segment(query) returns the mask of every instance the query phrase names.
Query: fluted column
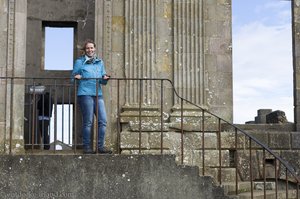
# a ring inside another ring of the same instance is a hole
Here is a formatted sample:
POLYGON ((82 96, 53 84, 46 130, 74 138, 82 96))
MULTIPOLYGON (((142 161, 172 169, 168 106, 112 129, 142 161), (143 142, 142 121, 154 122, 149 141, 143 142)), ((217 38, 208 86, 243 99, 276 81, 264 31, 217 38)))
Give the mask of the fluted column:
MULTIPOLYGON (((196 104, 203 105, 205 98, 203 90, 204 90, 204 71, 203 40, 203 19, 202 15, 203 11, 203 7, 202 0, 188 0, 184 1, 180 0, 175 0, 173 5, 174 15, 174 83, 176 88, 181 96, 186 99, 196 104)), ((176 99, 175 103, 178 103, 178 99, 176 99)))
MULTIPOLYGON (((0 6, 5 11, 2 19, 1 16, 1 24, 6 24, 4 30, 6 30, 6 35, 1 38, 1 43, 5 43, 6 49, 4 60, 3 65, 1 68, 1 76, 14 77, 14 76, 23 77, 25 76, 26 57, 26 41, 27 7, 27 0, 9 0, 0 6)), ((0 106, 1 110, 0 124, 3 128, 4 132, 0 132, 1 135, 0 140, 0 151, 3 151, 7 153, 11 150, 12 153, 18 153, 23 151, 24 123, 24 80, 7 81, 1 80, 1 84, 0 88, 2 92, 1 98, 2 98, 0 106)))
MULTIPOLYGON (((128 78, 152 78, 157 76, 155 76, 156 48, 156 0, 125 0, 125 76, 128 78)), ((126 88, 126 103, 131 105, 138 104, 140 91, 140 82, 134 81, 128 81, 126 88)), ((142 104, 157 104, 157 99, 155 89, 154 82, 143 82, 142 85, 143 92, 142 99, 142 104)))

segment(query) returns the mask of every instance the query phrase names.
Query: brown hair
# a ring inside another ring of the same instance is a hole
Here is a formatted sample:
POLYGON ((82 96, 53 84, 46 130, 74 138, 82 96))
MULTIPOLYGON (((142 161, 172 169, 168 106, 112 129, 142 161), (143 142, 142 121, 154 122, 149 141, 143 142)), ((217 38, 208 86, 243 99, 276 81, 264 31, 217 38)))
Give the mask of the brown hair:
POLYGON ((86 46, 88 43, 92 43, 96 49, 96 45, 94 41, 90 39, 87 39, 84 43, 84 44, 81 50, 85 51, 86 47, 86 46))

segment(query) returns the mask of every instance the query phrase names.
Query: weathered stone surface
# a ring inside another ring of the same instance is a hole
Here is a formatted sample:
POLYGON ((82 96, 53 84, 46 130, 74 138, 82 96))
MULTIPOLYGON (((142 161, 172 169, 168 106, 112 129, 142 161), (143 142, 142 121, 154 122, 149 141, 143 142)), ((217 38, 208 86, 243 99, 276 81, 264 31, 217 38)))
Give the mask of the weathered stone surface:
MULTIPOLYGON (((284 150, 286 151, 281 151, 281 156, 284 160, 288 161, 286 162, 290 170, 296 174, 298 177, 300 173, 300 154, 299 150, 284 150)), ((279 173, 281 178, 284 179, 286 173, 285 171, 285 167, 281 166, 283 167, 280 167, 280 171, 279 173)), ((288 172, 288 176, 290 180, 294 182, 295 180, 295 179, 290 172, 288 172)))
POLYGON ((291 146, 290 133, 274 132, 270 132, 269 135, 269 147, 272 149, 291 149, 291 146))
POLYGON ((259 109, 257 112, 257 116, 255 118, 255 123, 258 124, 265 124, 266 122, 266 115, 272 112, 272 109, 259 109))
POLYGON ((135 155, 70 155, 32 156, 26 156, 1 156, 0 173, 1 179, 5 179, 0 182, 0 193, 3 198, 30 198, 34 199, 45 198, 99 198, 99 197, 108 199, 119 198, 132 198, 136 199, 145 198, 165 198, 192 199, 196 198, 205 199, 207 198, 214 199, 222 198, 227 199, 222 190, 217 188, 214 184, 211 177, 199 177, 198 168, 187 166, 177 166, 174 160, 174 156, 166 155, 157 155, 153 156, 135 155))
POLYGON ((266 115, 266 123, 286 123, 288 122, 284 112, 282 111, 277 110, 277 111, 272 112, 266 115))
POLYGON ((252 171, 252 178, 255 179, 260 179, 259 170, 258 171, 259 165, 259 163, 256 157, 256 151, 254 150, 252 150, 251 161, 250 160, 250 151, 248 150, 238 150, 237 153, 237 164, 238 172, 242 181, 247 181, 251 179, 250 176, 250 165, 251 163, 252 171))
MULTIPOLYGON (((258 141, 263 144, 263 145, 268 146, 269 142, 269 134, 267 132, 257 131, 253 131, 249 132, 248 130, 248 133, 252 136, 258 141)), ((262 146, 254 141, 253 139, 250 146, 254 149, 262 149, 262 146)), ((249 140, 248 141, 249 143, 249 140)))
POLYGON ((291 146, 293 150, 300 149, 300 132, 291 132, 291 146))
MULTIPOLYGON (((203 155, 202 150, 190 150, 186 149, 188 150, 184 150, 184 158, 183 160, 184 164, 191 165, 195 165, 199 167, 203 167, 203 161, 202 163, 203 158, 202 153, 203 155)), ((217 150, 205 150, 204 153, 204 167, 218 167, 219 165, 219 151, 217 150)), ((231 164, 230 163, 229 151, 225 150, 221 151, 221 165, 227 167, 231 164)))
MULTIPOLYGON (((161 120, 161 113, 158 111, 142 110, 141 113, 141 117, 138 115, 140 114, 139 111, 135 111, 135 110, 133 111, 126 111, 121 113, 121 123, 127 123, 131 121, 135 123, 137 123, 140 121, 143 123, 159 123, 161 120)), ((165 118, 163 118, 163 121, 165 121, 165 118)))
MULTIPOLYGON (((196 132, 188 132, 184 134, 184 138, 185 148, 190 149, 201 149, 203 145, 202 143, 203 135, 202 133, 196 132)), ((217 138, 217 134, 215 133, 206 133, 208 132, 204 133, 204 145, 205 149, 217 149, 218 145, 217 138)))
POLYGON ((156 131, 156 132, 161 130, 166 131, 170 130, 169 129, 169 123, 163 123, 161 126, 161 123, 147 122, 141 122, 141 124, 138 122, 129 121, 129 126, 131 131, 140 131, 147 132, 156 131))
POLYGON ((141 136, 141 140, 140 139, 139 137, 139 133, 135 132, 122 132, 120 137, 121 143, 120 145, 121 149, 125 149, 129 148, 130 149, 134 149, 139 148, 139 140, 140 142, 141 141, 141 145, 142 148, 146 148, 149 149, 150 147, 148 141, 149 136, 148 133, 142 133, 141 136))
MULTIPOLYGON (((247 131, 245 132, 252 131, 263 131, 267 132, 274 131, 288 132, 295 131, 295 124, 291 123, 287 123, 283 124, 236 124, 234 125, 240 129, 247 131)), ((225 131, 233 131, 235 130, 234 127, 228 124, 222 124, 222 130, 225 131)))
MULTIPOLYGON (((175 151, 178 147, 180 142, 180 134, 172 132, 163 133, 163 148, 175 151)), ((159 132, 152 132, 154 133, 149 133, 149 145, 151 149, 160 149, 161 147, 161 133, 159 132)))
MULTIPOLYGON (((209 168, 207 172, 204 174, 211 176, 215 179, 218 180, 221 174, 221 182, 225 183, 228 182, 235 182, 236 175, 235 168, 221 168, 221 172, 219 168, 209 168)), ((238 178, 239 182, 241 180, 238 174, 238 178)))
MULTIPOLYGON (((176 122, 173 122, 169 123, 169 128, 181 130, 181 128, 185 131, 202 131, 203 129, 201 121, 200 121, 196 123, 193 121, 187 121, 190 119, 184 118, 183 119, 184 121, 182 125, 181 124, 181 119, 177 118, 176 122)), ((204 127, 204 131, 217 131, 218 127, 219 126, 215 123, 205 123, 204 127)))
POLYGON ((221 132, 221 138, 222 148, 230 148, 235 149, 235 144, 238 150, 239 149, 247 148, 249 145, 248 139, 242 133, 238 132, 237 133, 237 138, 235 138, 235 132, 221 132), (235 140, 236 139, 238 140, 235 140))

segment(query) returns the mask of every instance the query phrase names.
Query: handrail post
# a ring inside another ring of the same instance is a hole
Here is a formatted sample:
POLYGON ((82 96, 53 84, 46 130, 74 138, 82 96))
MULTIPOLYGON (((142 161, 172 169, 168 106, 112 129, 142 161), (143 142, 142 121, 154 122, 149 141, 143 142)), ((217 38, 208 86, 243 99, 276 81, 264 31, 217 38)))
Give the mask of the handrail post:
POLYGON ((68 143, 70 146, 71 142, 71 130, 70 132, 71 128, 71 120, 70 122, 71 114, 71 90, 69 85, 68 90, 68 143))
POLYGON ((205 173, 205 132, 204 134, 205 130, 205 125, 204 118, 205 120, 204 115, 204 110, 202 110, 202 130, 201 128, 202 132, 202 174, 204 177, 205 173))
POLYGON ((55 93, 54 92, 55 97, 54 112, 55 119, 54 124, 54 153, 56 153, 57 137, 57 83, 55 79, 54 83, 55 93))
MULTIPOLYGON (((99 145, 98 147, 99 143, 98 144, 99 137, 99 113, 98 108, 99 110, 99 104, 98 102, 99 98, 98 93, 99 95, 98 91, 99 87, 99 79, 97 78, 95 79, 96 83, 96 137, 95 135, 96 139, 96 147, 95 145, 96 154, 98 153, 98 149, 99 145)), ((94 138, 94 134, 92 134, 93 136, 94 138)))
MULTIPOLYGON (((65 88, 66 87, 62 86, 62 94, 61 109, 62 114, 61 117, 62 117, 61 120, 62 124, 64 124, 64 107, 65 109, 64 105, 64 102, 65 98, 64 100, 65 90, 64 92, 65 88)), ((62 134, 62 138, 61 139, 63 140, 61 140, 64 144, 64 125, 62 125, 62 130, 61 128, 62 134)))
POLYGON ((184 146, 183 141, 184 143, 183 136, 184 132, 183 127, 183 100, 181 97, 181 164, 183 164, 184 149, 183 148, 184 146))
POLYGON ((161 105, 160 110, 161 108, 161 114, 160 112, 161 116, 161 154, 163 154, 163 126, 164 128, 163 123, 163 101, 164 103, 163 99, 164 95, 163 94, 163 80, 161 80, 161 105))
POLYGON ((78 105, 77 98, 78 100, 77 95, 77 79, 75 79, 74 82, 74 108, 73 106, 74 113, 74 117, 73 128, 72 126, 74 133, 74 137, 75 135, 74 142, 75 142, 74 145, 74 152, 76 155, 77 151, 77 127, 76 129, 77 123, 77 107, 78 105))
POLYGON ((222 154, 221 145, 221 120, 222 119, 218 118, 218 140, 219 156, 219 182, 221 186, 222 182, 222 167, 221 169, 222 165, 222 157, 221 152, 222 154))
POLYGON ((265 158, 266 160, 265 154, 265 150, 263 147, 263 160, 262 158, 263 164, 263 173, 264 187, 264 199, 266 199, 266 163, 265 158))
POLYGON ((10 109, 10 136, 9 136, 10 138, 9 151, 10 156, 12 152, 12 144, 13 128, 14 123, 13 112, 13 100, 14 86, 13 78, 11 78, 11 91, 10 95, 11 97, 10 102, 11 100, 10 109))
POLYGON ((299 181, 297 181, 296 194, 296 198, 299 199, 299 181))
POLYGON ((238 168, 237 170, 238 164, 237 165, 238 160, 237 155, 238 155, 237 150, 237 128, 235 128, 235 153, 234 158, 235 166, 234 164, 235 168, 235 191, 237 196, 238 192, 238 168))
POLYGON ((120 149, 121 145, 120 140, 121 126, 120 121, 121 123, 120 118, 120 87, 119 89, 120 85, 120 81, 118 78, 117 83, 117 153, 120 154, 120 149))
POLYGON ((140 88, 139 92, 140 90, 139 103, 139 154, 141 154, 141 141, 142 143, 141 138, 142 140, 141 125, 142 125, 141 122, 142 124, 141 117, 142 101, 142 92, 143 94, 142 89, 143 83, 141 78, 140 80, 140 88))
POLYGON ((285 170, 286 176, 286 198, 288 199, 288 171, 287 166, 285 170))
POLYGON ((35 79, 33 79, 33 97, 32 101, 33 99, 32 106, 32 122, 31 137, 31 152, 33 152, 34 146, 34 141, 35 135, 34 137, 36 126, 35 120, 36 116, 36 102, 35 87, 35 79))
POLYGON ((275 156, 275 199, 279 198, 278 197, 278 180, 277 165, 277 159, 275 156))
POLYGON ((252 165, 252 140, 250 136, 249 141, 249 151, 250 149, 249 153, 249 157, 250 171, 250 175, 251 191, 251 199, 253 199, 253 180, 252 165))

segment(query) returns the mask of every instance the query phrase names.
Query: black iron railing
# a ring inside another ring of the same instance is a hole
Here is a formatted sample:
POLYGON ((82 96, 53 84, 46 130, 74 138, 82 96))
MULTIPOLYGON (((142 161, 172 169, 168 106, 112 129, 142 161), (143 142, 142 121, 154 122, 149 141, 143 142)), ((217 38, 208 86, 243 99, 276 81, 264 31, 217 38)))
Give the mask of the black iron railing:
MULTIPOLYGON (((164 113, 170 111, 165 102, 168 101, 175 102, 179 101, 179 113, 177 123, 179 127, 171 130, 173 132, 180 133, 180 148, 177 154, 181 155, 179 160, 181 164, 185 164, 185 147, 189 144, 184 141, 190 130, 185 129, 189 122, 186 118, 185 107, 187 105, 192 106, 197 113, 193 120, 197 126, 192 132, 201 135, 201 140, 199 143, 201 163, 197 165, 201 168, 201 175, 208 175, 207 168, 213 168, 217 169, 217 180, 221 185, 224 184, 223 175, 224 170, 229 167, 235 169, 235 173, 234 182, 236 195, 240 194, 239 185, 240 181, 247 181, 250 185, 250 197, 254 198, 255 194, 254 183, 258 180, 262 180, 263 186, 263 197, 268 198, 269 191, 266 188, 266 184, 270 181, 275 182, 275 190, 272 191, 276 198, 299 198, 299 178, 295 171, 284 159, 274 152, 265 144, 261 142, 255 137, 229 122, 217 116, 201 106, 185 99, 180 96, 169 79, 131 78, 111 78, 110 82, 107 86, 109 95, 115 100, 111 109, 116 111, 110 114, 116 114, 116 130, 117 128, 116 151, 118 154, 122 154, 121 139, 121 135, 123 130, 122 113, 122 106, 129 103, 137 108, 137 114, 131 116, 138 124, 138 140, 137 149, 140 154, 147 150, 142 144, 143 129, 145 118, 154 117, 145 114, 144 108, 148 106, 147 96, 145 87, 151 83, 151 86, 155 86, 155 95, 150 103, 158 105, 159 113, 157 123, 159 123, 159 137, 160 145, 159 154, 170 153, 165 150, 164 137, 166 133, 165 127, 168 122, 164 117, 164 113), (217 163, 213 166, 207 165, 206 154, 212 147, 207 147, 206 140, 206 134, 212 134, 216 135, 216 141, 214 149, 218 151, 217 163), (266 174, 266 161, 267 157, 273 160, 274 173, 271 180, 266 174), (229 165, 224 163, 222 153, 229 150, 233 152, 233 164, 229 165), (221 130, 224 125, 231 126, 231 141, 224 140, 225 133, 221 130), (129 97, 129 101, 126 101, 127 92, 131 90, 134 83, 136 89, 133 95, 129 97), (284 197, 281 194, 282 189, 278 190, 283 180, 285 184, 284 197), (169 92, 172 99, 167 99, 165 92, 169 92), (258 158, 258 151, 262 152, 262 157, 258 158), (263 167, 254 166, 255 161, 263 167), (241 166, 245 174, 240 174, 241 166), (131 103, 130 98, 134 98, 131 103), (244 162, 242 166, 240 162, 244 162)), ((24 131, 25 149, 30 152, 41 149, 44 145, 40 138, 45 136, 45 132, 38 127, 38 107, 39 100, 44 99, 45 93, 48 92, 51 100, 47 105, 53 107, 53 114, 50 119, 53 125, 49 125, 50 136, 54 147, 50 149, 49 153, 56 152, 58 143, 75 153, 82 153, 77 149, 81 147, 80 134, 80 120, 77 109, 77 79, 72 83, 71 78, 35 78, 1 77, 2 89, 5 90, 4 97, 7 109, 6 108, 5 118, 11 118, 9 126, 11 130, 2 129, 3 133, 9 134, 9 153, 11 154, 13 150, 12 146, 14 134, 13 127, 16 123, 13 119, 16 113, 16 107, 21 107, 16 99, 19 97, 24 97, 24 131), (20 93, 22 86, 24 91, 20 93), (18 93, 14 92, 18 89, 18 93)), ((3 150, 7 149, 5 143, 3 150)))

